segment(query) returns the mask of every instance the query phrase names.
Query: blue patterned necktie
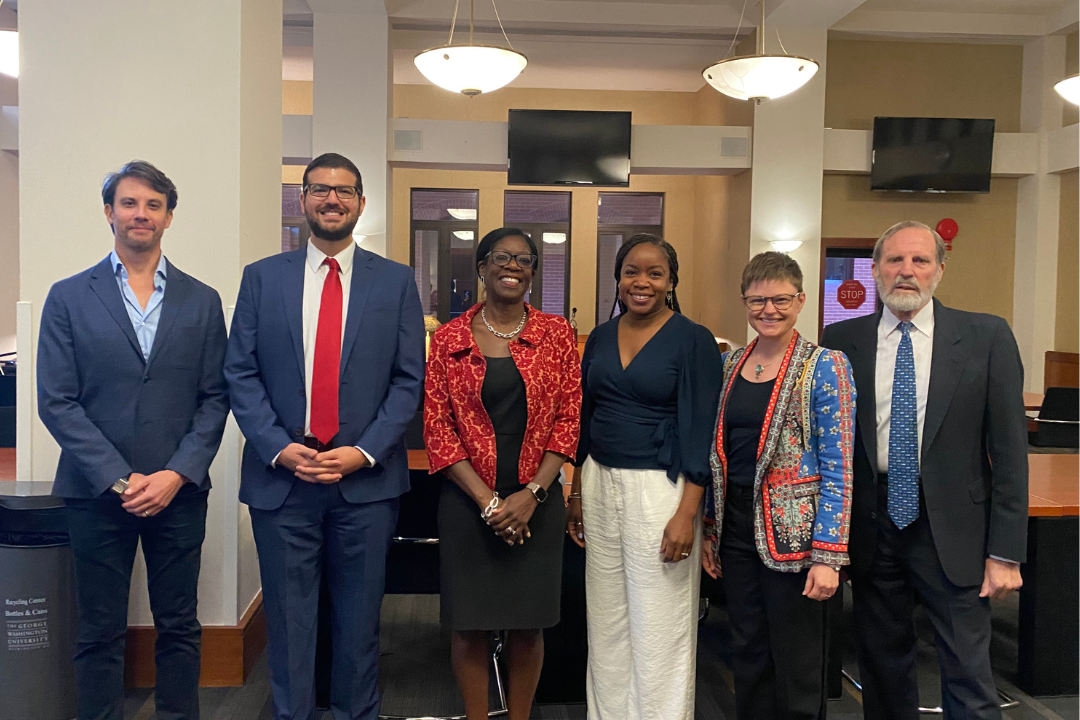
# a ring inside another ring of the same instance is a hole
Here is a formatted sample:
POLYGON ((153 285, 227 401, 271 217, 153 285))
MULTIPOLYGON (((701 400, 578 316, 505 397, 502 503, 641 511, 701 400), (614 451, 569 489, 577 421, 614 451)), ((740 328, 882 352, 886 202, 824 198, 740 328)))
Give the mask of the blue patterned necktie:
POLYGON ((917 401, 912 340, 910 334, 912 322, 901 322, 898 327, 902 334, 897 351, 892 391, 888 459, 888 497, 887 508, 890 517, 899 529, 905 528, 917 519, 919 514, 918 491, 918 450, 917 401))

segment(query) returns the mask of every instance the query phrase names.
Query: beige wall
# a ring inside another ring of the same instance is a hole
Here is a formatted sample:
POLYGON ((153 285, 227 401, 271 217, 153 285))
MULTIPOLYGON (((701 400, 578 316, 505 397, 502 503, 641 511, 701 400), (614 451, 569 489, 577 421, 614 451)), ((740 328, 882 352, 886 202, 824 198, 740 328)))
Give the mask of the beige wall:
POLYGON ((313 81, 294 81, 282 80, 282 113, 288 115, 313 115, 313 81))
MULTIPOLYGON (((15 351, 16 319, 16 303, 19 297, 19 267, 18 158, 16 154, 0 151, 0 249, 6 261, 0 269, 0 353, 15 351)), ((0 73, 0 106, 18 106, 18 80, 0 73)), ((0 8, 0 27, 16 27, 15 13, 7 8, 0 8)))
POLYGON ((871 129, 874 116, 995 118, 997 132, 1019 132, 1023 46, 866 41, 829 39, 827 67, 825 125, 832 128, 871 129))
POLYGON ((1080 209, 1078 205, 1078 170, 1073 170, 1063 174, 1061 178, 1057 294, 1054 350, 1080 353, 1080 296, 1077 284, 1078 271, 1080 265, 1080 233, 1078 226, 1080 219, 1080 209))
MULTIPOLYGON (((1066 41, 1065 69, 1063 77, 1071 76, 1080 73, 1080 52, 1078 52, 1078 32, 1073 32, 1067 36, 1066 41)), ((1063 127, 1080 122, 1080 108, 1065 101, 1063 109, 1063 127)))
MULTIPOLYGON (((1022 64, 1022 46, 855 41, 834 39, 829 42, 825 116, 827 128, 871 129, 874 116, 983 117, 994 118, 998 132, 1019 132, 1022 64)), ((944 303, 963 309, 993 313, 1012 321, 1013 274, 1017 193, 1017 179, 993 178, 990 193, 941 195, 871 192, 867 176, 831 176, 824 177, 822 237, 876 237, 893 223, 907 219, 919 220, 933 227, 944 217, 954 218, 960 227, 938 294, 944 303)))
POLYGON ((1012 321, 1013 273, 1017 179, 993 178, 989 194, 951 195, 884 193, 870 191, 868 177, 829 175, 824 178, 822 237, 875 238, 894 223, 904 220, 917 220, 933 227, 943 218, 950 217, 958 223, 960 230, 947 259, 946 272, 937 293, 944 304, 961 309, 991 313, 1012 321))

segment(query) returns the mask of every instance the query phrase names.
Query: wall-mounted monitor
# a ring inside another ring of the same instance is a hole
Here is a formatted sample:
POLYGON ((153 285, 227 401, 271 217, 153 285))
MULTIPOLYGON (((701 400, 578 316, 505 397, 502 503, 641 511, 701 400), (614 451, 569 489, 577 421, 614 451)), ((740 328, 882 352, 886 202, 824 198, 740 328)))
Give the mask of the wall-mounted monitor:
POLYGON ((871 190, 887 191, 944 193, 948 192, 989 193, 995 120, 988 119, 875 117, 874 121, 871 184, 871 190))
POLYGON ((508 144, 508 184, 513 185, 568 185, 629 186, 631 135, 631 112, 619 112, 532 110, 511 109, 509 113, 508 144))

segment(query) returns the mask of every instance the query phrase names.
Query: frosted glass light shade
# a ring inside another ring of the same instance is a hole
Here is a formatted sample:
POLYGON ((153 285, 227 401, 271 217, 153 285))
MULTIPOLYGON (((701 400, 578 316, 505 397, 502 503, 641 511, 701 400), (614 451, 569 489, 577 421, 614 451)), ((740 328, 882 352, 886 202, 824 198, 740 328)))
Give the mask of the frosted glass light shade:
POLYGON ((561 244, 566 242, 566 233, 544 232, 542 235, 543 242, 551 244, 561 244))
POLYGON ((414 59, 414 63, 419 71, 434 84, 444 89, 472 96, 498 89, 513 81, 527 65, 527 59, 523 54, 504 48, 474 45, 436 47, 418 54, 414 59))
POLYGON ((775 251, 787 254, 796 250, 803 244, 803 240, 773 240, 769 243, 775 251))
POLYGON ((18 35, 17 31, 11 30, 0 30, 0 73, 17 78, 19 74, 19 52, 18 35))
POLYGON ((1055 84, 1054 88, 1062 98, 1075 105, 1080 105, 1080 75, 1074 75, 1055 84))
POLYGON ((705 69, 702 74, 706 81, 717 90, 736 99, 773 99, 787 95, 805 85, 816 73, 819 66, 814 60, 788 55, 755 55, 728 58, 705 69))
POLYGON ((447 211, 455 220, 477 220, 477 210, 465 208, 464 209, 448 208, 447 211))

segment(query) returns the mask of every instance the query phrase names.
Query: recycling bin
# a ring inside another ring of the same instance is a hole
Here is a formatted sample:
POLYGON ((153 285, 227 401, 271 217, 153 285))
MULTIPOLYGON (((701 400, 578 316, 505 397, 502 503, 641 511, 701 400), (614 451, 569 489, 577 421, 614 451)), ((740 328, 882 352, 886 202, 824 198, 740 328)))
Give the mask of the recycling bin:
POLYGON ((78 620, 73 561, 67 530, 65 507, 62 499, 49 496, 0 496, 0 604, 4 610, 0 644, 0 720, 69 720, 76 716, 76 694, 74 670, 72 661, 77 636, 78 620))

